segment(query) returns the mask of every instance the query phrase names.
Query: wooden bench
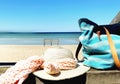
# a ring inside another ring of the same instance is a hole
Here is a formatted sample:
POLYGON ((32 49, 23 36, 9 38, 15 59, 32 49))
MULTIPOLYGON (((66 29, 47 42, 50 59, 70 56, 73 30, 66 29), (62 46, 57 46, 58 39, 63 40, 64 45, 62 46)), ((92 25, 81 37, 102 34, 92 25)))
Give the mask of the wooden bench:
POLYGON ((101 70, 91 69, 91 70, 87 72, 86 79, 86 84, 120 84, 120 70, 101 70))
MULTIPOLYGON (((57 84, 55 83, 60 84, 64 84, 62 83, 66 84, 70 82, 75 82, 75 84, 78 84, 76 83, 81 84, 120 84, 120 70, 115 69, 117 70, 102 70, 90 69, 87 73, 81 76, 70 79, 59 81, 53 81, 41 79, 39 77, 40 80, 46 84, 57 84)), ((25 82, 28 82, 27 84, 29 84, 29 82, 33 82, 35 82, 32 84, 36 84, 35 81, 35 76, 31 74, 25 82)), ((0 67, 0 74, 4 73, 9 67, 10 66, 2 66, 4 67, 0 67)))

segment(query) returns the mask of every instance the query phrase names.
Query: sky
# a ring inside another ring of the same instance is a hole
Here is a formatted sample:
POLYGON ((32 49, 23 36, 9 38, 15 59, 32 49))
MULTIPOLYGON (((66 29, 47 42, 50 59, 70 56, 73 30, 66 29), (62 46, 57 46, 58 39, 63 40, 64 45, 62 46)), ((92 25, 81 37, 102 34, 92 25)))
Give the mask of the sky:
POLYGON ((120 0, 0 0, 0 32, 4 31, 17 32, 79 32, 80 30, 78 24, 78 20, 81 18, 87 18, 95 22, 100 25, 105 24, 109 24, 111 21, 117 14, 120 10, 120 0))

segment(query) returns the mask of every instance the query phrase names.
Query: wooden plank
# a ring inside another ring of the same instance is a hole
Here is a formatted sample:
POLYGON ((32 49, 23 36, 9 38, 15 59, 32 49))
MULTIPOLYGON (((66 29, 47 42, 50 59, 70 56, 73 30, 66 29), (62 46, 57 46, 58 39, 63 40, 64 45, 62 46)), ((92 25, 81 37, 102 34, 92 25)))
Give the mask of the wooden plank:
POLYGON ((86 83, 87 84, 120 84, 120 70, 91 70, 87 72, 86 83))

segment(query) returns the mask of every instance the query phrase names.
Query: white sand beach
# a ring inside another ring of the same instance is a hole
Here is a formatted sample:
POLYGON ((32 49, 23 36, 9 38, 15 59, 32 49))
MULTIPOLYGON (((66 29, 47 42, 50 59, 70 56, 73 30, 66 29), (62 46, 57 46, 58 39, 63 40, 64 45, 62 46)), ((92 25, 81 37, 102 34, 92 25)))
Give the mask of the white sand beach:
POLYGON ((0 62, 16 62, 20 60, 28 58, 28 57, 36 55, 41 56, 47 48, 54 47, 63 47, 69 49, 73 52, 73 56, 74 55, 77 47, 77 45, 63 45, 53 46, 47 45, 49 46, 39 45, 0 45, 0 62))

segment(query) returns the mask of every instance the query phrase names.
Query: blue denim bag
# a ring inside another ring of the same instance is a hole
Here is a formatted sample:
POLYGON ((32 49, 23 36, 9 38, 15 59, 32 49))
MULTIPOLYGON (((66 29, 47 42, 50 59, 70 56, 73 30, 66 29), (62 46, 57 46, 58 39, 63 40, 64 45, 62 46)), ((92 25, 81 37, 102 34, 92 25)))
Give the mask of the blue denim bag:
MULTIPOLYGON (((120 56, 120 35, 119 37, 120 31, 120 24, 118 23, 119 24, 107 25, 98 25, 95 23, 85 18, 83 18, 79 20, 79 25, 81 30, 81 34, 79 38, 80 42, 76 51, 76 57, 79 61, 78 56, 78 55, 81 45, 82 47, 82 55, 84 58, 83 63, 84 65, 92 67, 98 69, 108 69, 114 67, 116 63, 115 62, 116 60, 119 61, 119 62, 117 65, 120 65, 120 62, 119 60, 120 56), (106 33, 107 29, 109 33, 110 31, 110 37, 112 40, 113 44, 114 45, 110 46, 110 42, 108 40, 108 35, 107 37, 106 33), (113 55, 114 49, 112 52, 111 49, 113 47, 114 47, 116 51, 115 52, 117 57, 118 55, 117 59, 113 59, 114 58, 113 55)), ((119 68, 120 68, 120 66, 116 66, 119 68)))

